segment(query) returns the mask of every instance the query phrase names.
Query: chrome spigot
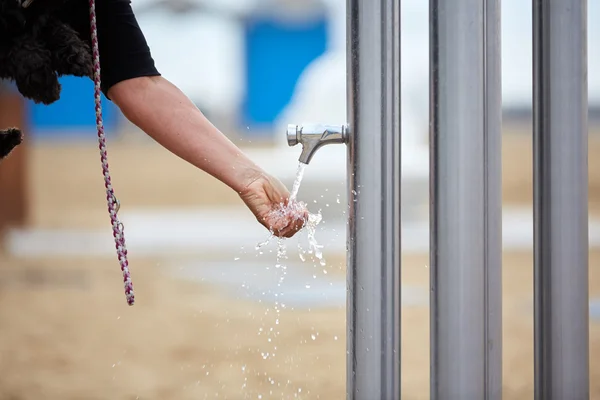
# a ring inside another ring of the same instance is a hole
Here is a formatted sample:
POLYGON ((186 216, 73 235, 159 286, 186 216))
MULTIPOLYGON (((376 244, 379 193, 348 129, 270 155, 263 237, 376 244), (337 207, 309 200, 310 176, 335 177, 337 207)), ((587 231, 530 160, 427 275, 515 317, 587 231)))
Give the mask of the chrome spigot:
POLYGON ((331 125, 297 125, 289 124, 287 132, 288 146, 294 146, 300 143, 302 146, 302 152, 298 160, 304 164, 308 164, 318 149, 323 146, 328 144, 343 143, 347 143, 348 139, 348 128, 344 125, 335 126, 331 125))

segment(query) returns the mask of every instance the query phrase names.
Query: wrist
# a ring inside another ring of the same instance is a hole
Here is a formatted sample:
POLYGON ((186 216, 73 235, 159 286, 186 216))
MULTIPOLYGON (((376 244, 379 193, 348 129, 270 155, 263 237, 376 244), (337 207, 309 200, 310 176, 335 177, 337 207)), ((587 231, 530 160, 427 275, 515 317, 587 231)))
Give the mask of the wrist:
POLYGON ((251 184, 265 175, 265 171, 249 159, 241 153, 231 169, 231 174, 224 181, 230 188, 239 194, 244 192, 251 184))

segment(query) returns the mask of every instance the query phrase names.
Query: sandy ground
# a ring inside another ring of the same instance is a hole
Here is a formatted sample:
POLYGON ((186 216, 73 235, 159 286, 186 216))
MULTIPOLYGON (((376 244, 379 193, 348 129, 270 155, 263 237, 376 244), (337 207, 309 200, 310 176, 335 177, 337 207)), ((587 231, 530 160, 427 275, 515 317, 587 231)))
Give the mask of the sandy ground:
MULTIPOLYGON (((275 311, 271 305, 242 301, 207 285, 176 280, 166 275, 161 260, 132 258, 138 304, 130 309, 124 302, 117 263, 111 259, 58 259, 16 260, 0 253, 0 400, 59 399, 121 400, 254 399, 345 399, 345 309, 337 308, 275 311)), ((32 207, 31 225, 39 226, 107 226, 97 153, 93 145, 64 148, 46 146, 33 149, 31 169, 32 207)), ((153 145, 126 145, 109 146, 109 155, 119 197, 128 207, 222 205, 240 206, 235 194, 153 145)), ((530 252, 504 254, 503 290, 504 340, 504 399, 532 399, 533 391, 532 258, 530 252)), ((428 399, 428 308, 413 306, 403 308, 402 334, 403 392, 405 399, 428 399)), ((504 203, 530 202, 530 139, 522 136, 508 136, 504 142, 504 203)), ((403 256, 403 283, 426 288, 428 280, 427 255, 407 255, 403 256)), ((590 326, 592 399, 600 399, 600 356, 600 325, 597 321, 590 326)), ((590 158, 590 209, 595 214, 600 206, 600 160, 590 158)), ((600 297, 600 250, 590 252, 590 294, 600 297)), ((344 255, 328 255, 331 272, 343 273, 344 255)), ((590 142, 590 154, 597 154, 600 144, 596 138, 590 142)))

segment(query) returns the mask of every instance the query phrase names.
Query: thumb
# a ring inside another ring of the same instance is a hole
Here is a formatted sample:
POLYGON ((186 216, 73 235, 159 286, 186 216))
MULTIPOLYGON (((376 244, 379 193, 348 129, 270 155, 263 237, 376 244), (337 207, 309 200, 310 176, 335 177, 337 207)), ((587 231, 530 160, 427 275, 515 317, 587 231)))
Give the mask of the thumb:
POLYGON ((289 191, 287 189, 284 184, 277 179, 269 175, 267 184, 264 189, 266 194, 270 201, 274 203, 275 206, 282 204, 287 205, 290 195, 289 191))

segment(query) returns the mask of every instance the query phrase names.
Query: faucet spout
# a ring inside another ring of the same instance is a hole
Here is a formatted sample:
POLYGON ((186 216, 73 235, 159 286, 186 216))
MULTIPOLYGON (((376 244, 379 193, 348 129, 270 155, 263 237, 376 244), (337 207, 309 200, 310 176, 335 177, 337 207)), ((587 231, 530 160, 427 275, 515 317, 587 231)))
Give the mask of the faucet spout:
POLYGON ((302 152, 298 161, 308 165, 312 158, 318 149, 323 146, 329 144, 341 143, 342 144, 347 143, 348 139, 348 127, 345 125, 334 126, 336 125, 292 125, 288 125, 287 135, 288 145, 293 146, 300 144, 302 145, 302 152))

